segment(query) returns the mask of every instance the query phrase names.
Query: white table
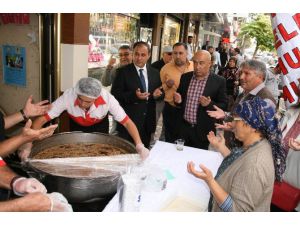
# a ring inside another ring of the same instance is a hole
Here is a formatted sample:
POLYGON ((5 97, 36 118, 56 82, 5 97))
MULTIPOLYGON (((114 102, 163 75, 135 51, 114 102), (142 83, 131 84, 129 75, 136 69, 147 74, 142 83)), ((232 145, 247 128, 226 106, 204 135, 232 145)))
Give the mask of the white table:
MULTIPOLYGON (((198 169, 199 163, 203 164, 211 170, 214 175, 215 175, 219 166, 223 159, 220 153, 184 146, 183 151, 177 151, 175 145, 165 142, 157 141, 153 148, 151 149, 149 157, 147 159, 148 162, 158 165, 164 169, 169 178, 166 189, 160 192, 142 192, 142 198, 140 211, 160 211, 162 206, 168 204, 175 199, 182 199, 187 200, 202 211, 206 211, 210 195, 209 189, 205 182, 193 176, 187 172, 187 161, 193 161, 198 169)), ((104 209, 104 212, 115 212, 119 211, 118 193, 117 193, 104 209)))

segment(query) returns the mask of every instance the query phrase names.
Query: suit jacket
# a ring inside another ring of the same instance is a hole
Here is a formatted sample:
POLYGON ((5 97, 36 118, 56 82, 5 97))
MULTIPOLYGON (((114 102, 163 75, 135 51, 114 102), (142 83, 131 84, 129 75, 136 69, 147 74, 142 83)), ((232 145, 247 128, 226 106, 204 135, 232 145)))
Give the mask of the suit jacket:
MULTIPOLYGON (((199 104, 197 112, 197 122, 196 127, 197 133, 201 141, 207 141, 207 134, 211 131, 215 131, 215 124, 216 120, 207 115, 207 110, 214 110, 213 105, 216 105, 224 110, 227 108, 228 99, 226 92, 226 80, 222 77, 218 75, 211 73, 208 77, 204 90, 203 95, 207 97, 210 96, 212 102, 206 107, 204 107, 199 104)), ((181 76, 180 84, 177 90, 177 92, 181 94, 182 100, 181 106, 182 120, 185 110, 186 102, 187 98, 187 94, 190 82, 194 72, 188 72, 181 76)))
POLYGON ((158 71, 150 66, 147 65, 148 85, 148 92, 151 94, 148 100, 139 100, 136 95, 136 91, 139 87, 142 91, 142 85, 140 81, 138 73, 133 63, 128 65, 117 69, 116 77, 113 83, 112 87, 111 92, 119 102, 124 109, 127 114, 135 124, 140 132, 143 130, 147 133, 151 133, 155 131, 156 125, 156 105, 155 100, 152 95, 155 89, 161 86, 160 76, 158 71))
POLYGON ((164 59, 161 59, 151 64, 151 68, 152 67, 156 69, 160 72, 160 71, 165 64, 166 63, 162 60, 164 59))
POLYGON ((252 100, 255 96, 258 96, 262 98, 263 99, 267 99, 271 100, 274 104, 274 107, 276 107, 276 102, 272 94, 268 89, 267 87, 263 87, 256 95, 250 95, 252 94, 247 95, 244 99, 244 92, 239 95, 238 96, 235 101, 231 109, 232 112, 238 105, 242 100, 243 98, 243 102, 248 100, 252 100))

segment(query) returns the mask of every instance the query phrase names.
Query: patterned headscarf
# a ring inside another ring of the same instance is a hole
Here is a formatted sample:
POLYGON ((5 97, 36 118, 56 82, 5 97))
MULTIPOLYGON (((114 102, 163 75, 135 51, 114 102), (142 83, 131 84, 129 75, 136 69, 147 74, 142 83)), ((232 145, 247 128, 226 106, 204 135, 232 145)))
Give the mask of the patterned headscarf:
POLYGON ((253 128, 261 132, 270 143, 271 145, 275 169, 275 176, 277 181, 282 181, 282 174, 284 173, 286 165, 286 152, 283 147, 281 143, 282 135, 279 125, 279 121, 275 116, 275 111, 274 106, 272 106, 271 102, 266 101, 257 96, 251 100, 240 103, 235 109, 235 113, 239 116, 248 124, 253 128))

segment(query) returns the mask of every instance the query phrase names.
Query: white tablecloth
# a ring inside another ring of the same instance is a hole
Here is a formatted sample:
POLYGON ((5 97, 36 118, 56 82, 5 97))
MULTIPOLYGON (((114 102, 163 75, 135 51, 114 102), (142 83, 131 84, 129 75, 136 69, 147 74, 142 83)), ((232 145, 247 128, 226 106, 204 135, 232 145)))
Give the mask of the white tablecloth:
MULTIPOLYGON (((220 153, 184 146, 183 151, 177 151, 175 145, 165 142, 157 141, 153 148, 151 150, 147 161, 163 168, 167 175, 168 181, 166 189, 160 192, 142 192, 142 198, 140 211, 160 211, 162 206, 165 206, 177 198, 183 199, 202 209, 201 211, 206 211, 210 195, 209 189, 205 182, 193 176, 187 172, 187 161, 193 161, 198 169, 199 163, 203 164, 211 170, 214 175, 215 175, 220 164, 223 158, 220 153)), ((115 212, 119 211, 119 202, 118 195, 117 193, 104 209, 104 212, 115 212)))

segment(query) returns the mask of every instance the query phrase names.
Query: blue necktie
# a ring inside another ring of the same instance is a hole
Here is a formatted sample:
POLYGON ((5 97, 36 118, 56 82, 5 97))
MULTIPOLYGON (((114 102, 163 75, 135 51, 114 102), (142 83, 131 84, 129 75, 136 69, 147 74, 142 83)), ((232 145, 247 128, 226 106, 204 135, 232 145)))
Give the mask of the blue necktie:
POLYGON ((143 69, 139 69, 139 74, 140 72, 139 76, 142 86, 143 91, 142 89, 141 92, 146 92, 146 84, 145 79, 143 73, 143 69))

